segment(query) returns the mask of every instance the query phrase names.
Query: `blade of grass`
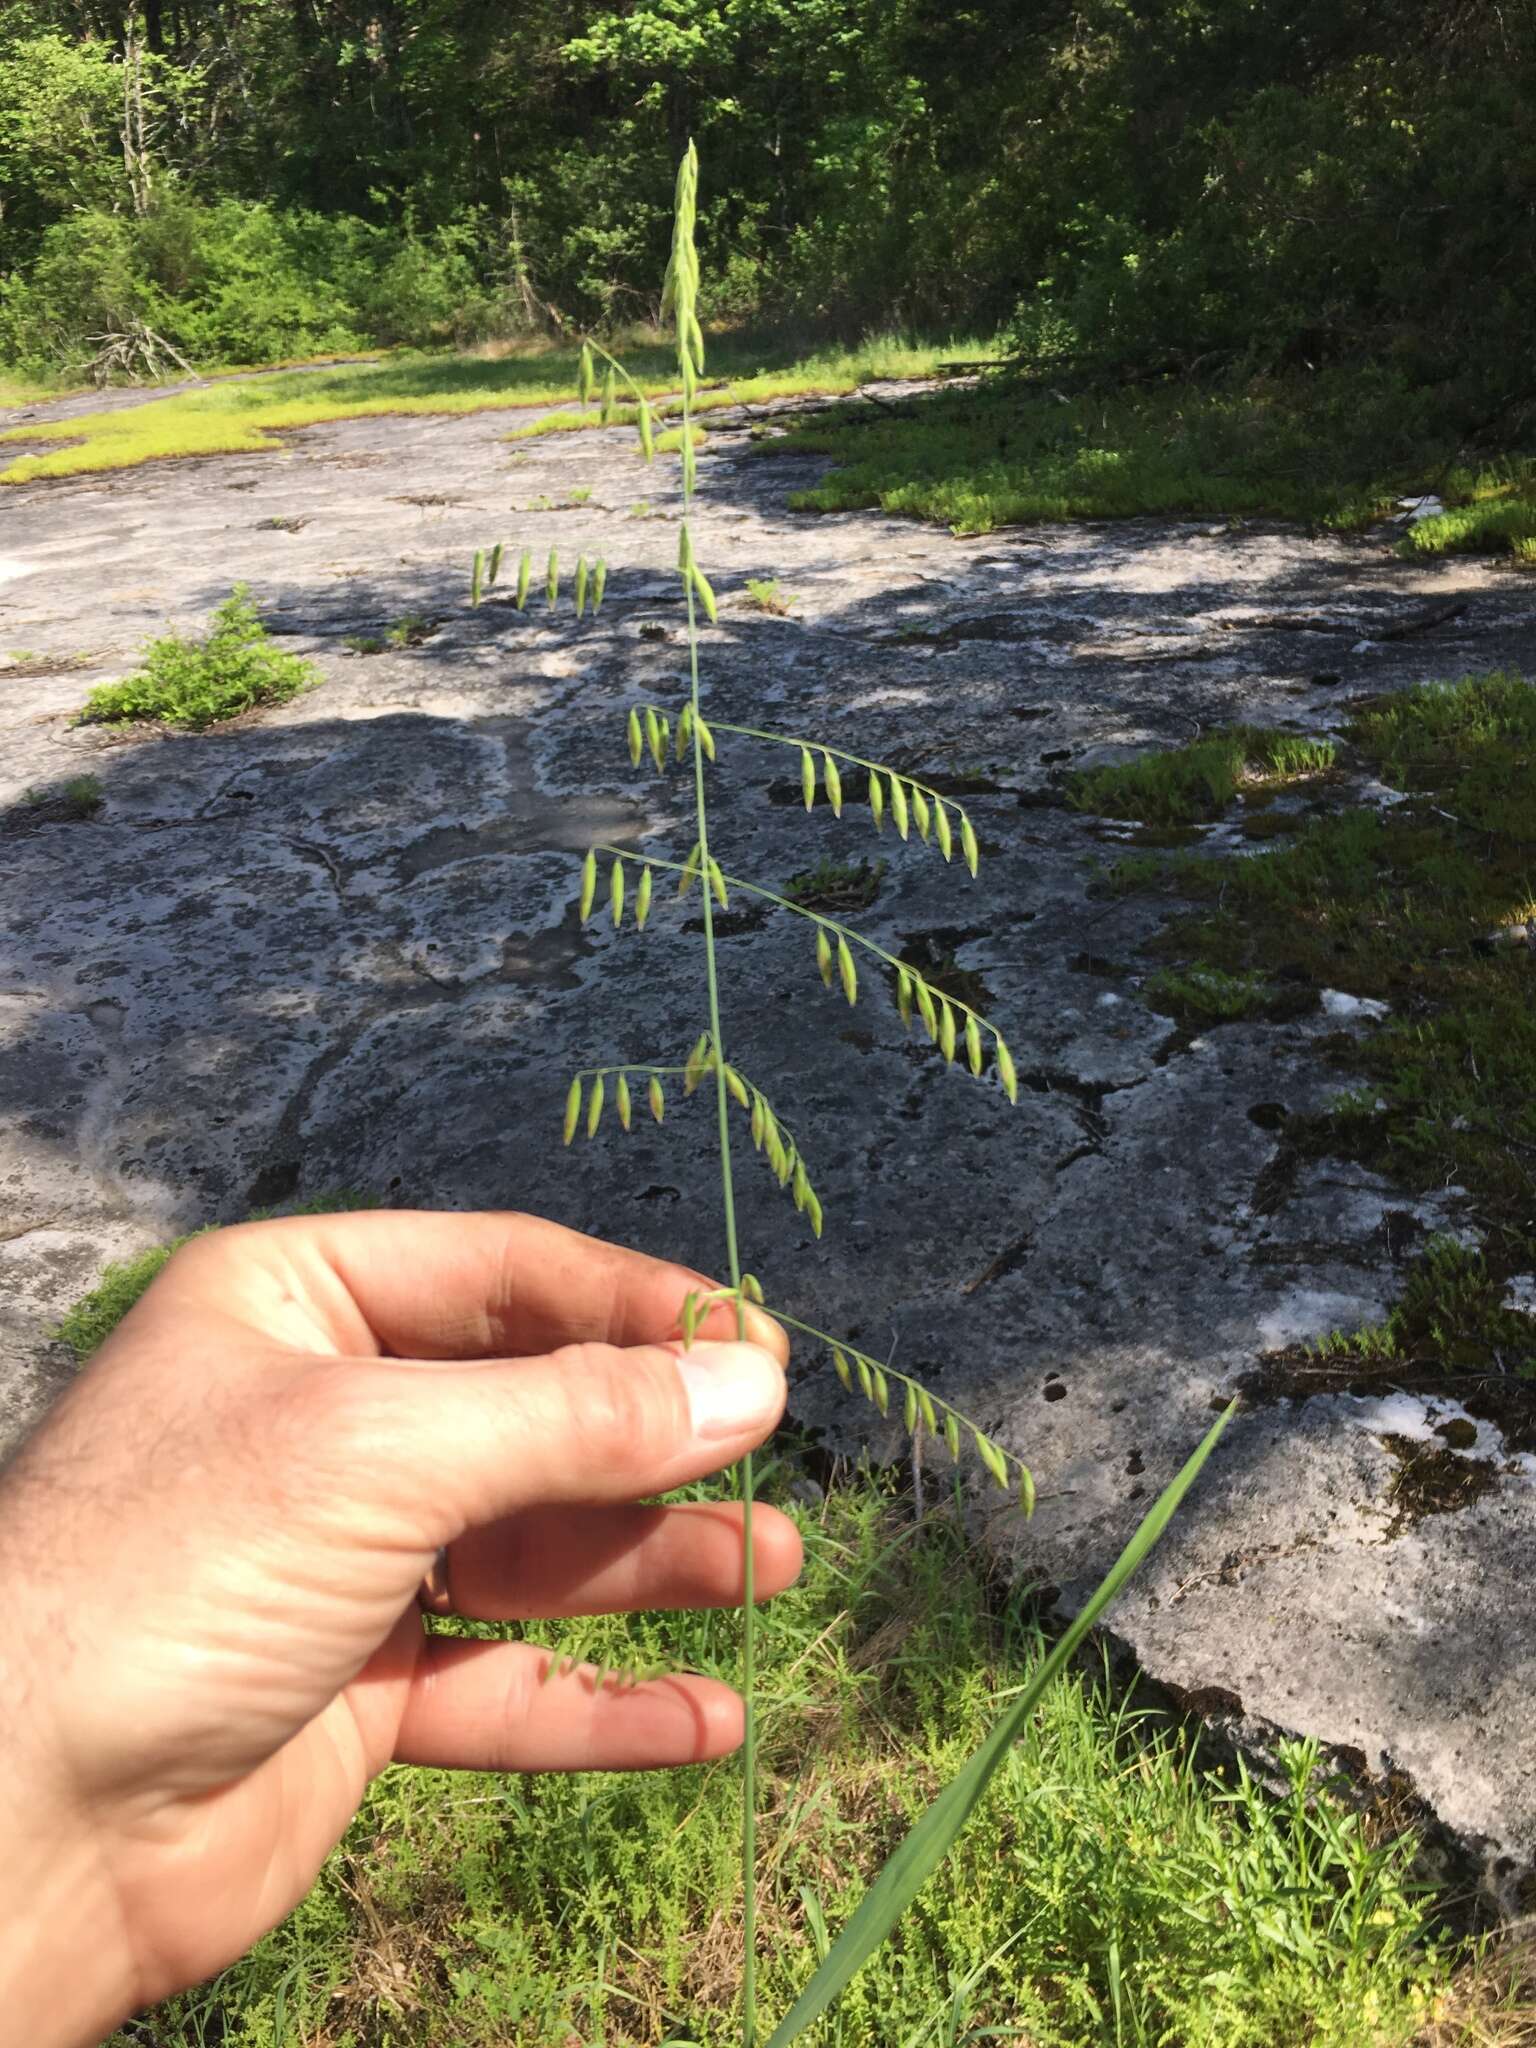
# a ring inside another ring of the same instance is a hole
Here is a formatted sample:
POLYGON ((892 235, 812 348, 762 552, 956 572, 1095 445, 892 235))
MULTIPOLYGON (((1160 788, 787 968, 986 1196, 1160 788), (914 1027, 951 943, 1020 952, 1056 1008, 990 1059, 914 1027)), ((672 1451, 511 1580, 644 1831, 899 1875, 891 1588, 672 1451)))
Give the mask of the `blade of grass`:
POLYGON ((1235 1409, 1229 1406, 1142 1521, 1116 1563, 1022 1691, 976 1751, 893 1851, 830 1951, 766 2044, 766 2048, 788 2048, 834 2001, 881 1946, 895 1924, 945 1858, 996 1771, 1046 1691, 1066 1665, 1094 1623, 1117 1596, 1153 1548, 1209 1456, 1235 1409))

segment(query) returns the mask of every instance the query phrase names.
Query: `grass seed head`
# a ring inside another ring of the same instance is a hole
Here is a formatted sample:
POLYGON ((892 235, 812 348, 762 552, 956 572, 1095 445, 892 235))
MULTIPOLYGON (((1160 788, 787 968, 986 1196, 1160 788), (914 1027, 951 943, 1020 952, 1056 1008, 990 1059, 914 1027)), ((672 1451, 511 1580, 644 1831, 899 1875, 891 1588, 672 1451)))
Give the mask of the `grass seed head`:
POLYGON ((823 983, 828 989, 832 986, 834 971, 834 960, 833 951, 825 926, 818 925, 816 935, 816 959, 823 983))
POLYGON ((654 1120, 658 1125, 663 1122, 665 1113, 665 1096, 663 1087, 659 1078, 653 1075, 648 1084, 648 1098, 650 1110, 654 1120))
POLYGON ((583 861, 579 912, 580 922, 585 923, 591 912, 595 898, 597 882, 597 863, 595 849, 589 849, 583 861))
POLYGON ((881 829, 884 815, 885 799, 882 781, 878 773, 871 770, 869 781, 869 802, 876 830, 881 829))
POLYGON ((809 812, 814 808, 817 788, 817 777, 815 764, 809 749, 802 748, 800 758, 802 791, 805 809, 809 812))
POLYGON ((610 879, 610 904, 613 924, 616 928, 621 925, 625 901, 625 881, 624 864, 621 858, 615 858, 612 864, 610 879))
POLYGON ((845 1389, 852 1391, 852 1372, 847 1358, 841 1349, 833 1346, 831 1354, 834 1368, 839 1380, 845 1389))
POLYGON ((547 565, 545 590, 548 605, 552 610, 557 602, 559 585, 558 556, 556 548, 550 548, 547 565))
POLYGON ((841 816, 843 797, 840 775, 835 761, 830 754, 823 754, 823 780, 829 802, 836 818, 841 816))
POLYGON ((837 949, 837 962, 842 989, 850 1006, 855 1005, 857 998, 857 973, 852 954, 844 938, 839 934, 837 949))
POLYGON ((939 1006, 939 1046, 947 1063, 953 1064, 956 1050, 956 1027, 954 1011, 947 1001, 940 997, 939 1006))
POLYGON ((605 1088, 604 1077, 600 1074, 595 1077, 589 1099, 586 1126, 586 1133, 589 1138, 594 1137, 599 1126, 605 1099, 605 1088))
POLYGON ((600 611, 605 595, 607 574, 605 557, 598 557, 593 571, 591 601, 592 611, 594 616, 600 611))
POLYGON ((487 567, 487 586, 494 586, 498 579, 504 553, 504 543, 498 542, 492 547, 487 567))
POLYGON ((1010 1050, 1000 1034, 995 1034, 996 1064, 1003 1089, 1010 1103, 1018 1103, 1018 1081, 1015 1065, 1010 1050))
POLYGON ((481 602, 485 563, 484 550, 476 550, 472 561, 471 594, 472 607, 478 607, 481 602))
POLYGON ((979 863, 979 849, 975 833, 968 815, 961 813, 961 841, 963 856, 970 873, 973 878, 977 875, 979 863))
POLYGON ((567 1093, 564 1115, 563 1142, 568 1146, 573 1140, 580 1117, 583 1093, 582 1083, 579 1077, 572 1080, 567 1093))
POLYGON ((632 708, 628 714, 627 725, 627 735, 631 765, 638 768, 645 746, 645 737, 637 710, 632 708))
POLYGON ((946 862, 952 860, 953 846, 952 833, 946 806, 941 799, 936 799, 934 811, 935 836, 940 850, 946 862))
POLYGON ((583 553, 578 558, 575 579, 575 609, 578 620, 582 617, 585 609, 587 595, 589 572, 587 559, 583 553))
POLYGON ((636 896, 634 916, 637 929, 643 930, 647 921, 651 907, 653 883, 653 872, 649 865, 645 865, 641 870, 636 896))
POLYGON ((616 1110, 622 1129, 627 1132, 632 1128, 632 1108, 630 1091, 626 1075, 621 1071, 616 1080, 615 1099, 616 1110))
POLYGON ((529 592, 531 577, 532 550, 526 547, 520 556, 516 598, 516 606, 519 611, 525 609, 529 592))
POLYGON ((890 789, 892 818, 899 836, 905 841, 909 835, 909 810, 905 783, 893 773, 890 778, 890 789))
POLYGON ((717 623, 718 609, 715 594, 708 580, 702 571, 695 565, 691 572, 691 579, 693 587, 711 624, 717 623))
POLYGON ((979 1077, 983 1070, 983 1053, 979 1025, 974 1014, 967 1012, 964 1030, 964 1040, 968 1063, 973 1076, 979 1077))

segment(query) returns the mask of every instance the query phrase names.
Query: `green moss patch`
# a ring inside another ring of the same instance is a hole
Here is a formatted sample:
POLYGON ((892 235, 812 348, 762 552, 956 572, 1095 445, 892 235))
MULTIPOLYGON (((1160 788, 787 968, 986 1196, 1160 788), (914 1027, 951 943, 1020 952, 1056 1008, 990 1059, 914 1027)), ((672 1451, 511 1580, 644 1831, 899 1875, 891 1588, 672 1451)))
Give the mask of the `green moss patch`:
POLYGON ((1323 774, 1335 764, 1334 742, 1260 728, 1234 727, 1170 752, 1152 752, 1131 761, 1086 771, 1068 782, 1068 800, 1075 808, 1117 818, 1135 819, 1154 826, 1178 827, 1219 816, 1241 789, 1270 792, 1302 779, 1323 774))

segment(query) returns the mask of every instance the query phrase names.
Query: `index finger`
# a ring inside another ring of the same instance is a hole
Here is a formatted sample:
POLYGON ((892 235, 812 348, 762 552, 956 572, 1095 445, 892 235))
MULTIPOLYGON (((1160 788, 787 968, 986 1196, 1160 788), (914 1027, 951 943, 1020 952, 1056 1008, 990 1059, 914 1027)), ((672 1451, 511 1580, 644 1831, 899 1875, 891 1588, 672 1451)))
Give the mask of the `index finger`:
MULTIPOLYGON (((285 1219, 244 1226, 196 1242, 212 1255, 243 1251, 247 1266, 232 1288, 228 1268, 222 1277, 220 1305, 251 1313, 273 1328, 265 1293, 274 1282, 291 1298, 295 1291, 340 1351, 421 1358, 470 1359, 540 1354, 570 1343, 597 1342, 627 1347, 658 1342, 675 1332, 687 1293, 716 1284, 691 1269, 636 1252, 529 1215, 511 1212, 374 1211, 285 1219)), ((771 1317, 748 1305, 746 1337, 787 1363, 788 1339, 771 1317)), ((737 1334, 734 1305, 717 1305, 699 1325, 699 1336, 729 1340, 737 1334)))

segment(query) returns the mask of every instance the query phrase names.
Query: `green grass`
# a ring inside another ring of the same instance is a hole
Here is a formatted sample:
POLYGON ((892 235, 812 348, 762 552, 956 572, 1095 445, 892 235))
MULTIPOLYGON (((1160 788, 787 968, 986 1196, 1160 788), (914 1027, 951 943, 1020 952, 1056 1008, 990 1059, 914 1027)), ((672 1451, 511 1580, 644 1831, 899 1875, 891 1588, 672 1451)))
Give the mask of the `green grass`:
MULTIPOLYGON (((1058 2048, 1094 2043, 1229 2048, 1405 2042, 1451 1973, 1452 1950, 1435 1944, 1428 1901, 1407 1882, 1410 1840, 1383 1841, 1326 1794, 1308 1749, 1288 1752, 1289 1792, 1274 1802, 1246 1778, 1207 1775, 1178 1726, 1128 1709, 1101 1676, 1064 1680, 1052 1690, 948 1864, 830 2019, 806 2037, 821 2048, 929 2048, 996 2038, 1058 2048)), ((140 2020, 136 2042, 277 2048, 280 2040, 466 2048, 730 2042, 736 2013, 739 1779, 729 1765, 660 1774, 527 1779, 403 1769, 387 1771, 309 1898, 287 1922, 215 1983, 140 2020)), ((781 2013, 895 1836, 963 1759, 1043 1650, 1025 1610, 998 1603, 949 1514, 916 1525, 878 1482, 863 1477, 797 1514, 807 1539, 806 1575, 764 1614, 762 1995, 767 2012, 781 2013)), ((611 1664, 662 1662, 731 1675, 739 1626, 732 1615, 685 1615, 578 1624, 580 1649, 611 1664)))
POLYGON ((763 579, 747 578, 745 584, 746 599, 754 609, 771 616, 787 616, 798 601, 797 597, 784 591, 777 579, 763 579))
POLYGON ((244 585, 238 585, 217 611, 208 635, 200 641, 169 635, 147 646, 144 669, 121 683, 101 685, 90 693, 77 723, 142 722, 173 724, 199 730, 262 706, 284 702, 322 680, 310 663, 273 647, 244 585))
MULTIPOLYGON (((1213 974, 1280 987, 1293 1006, 1328 986, 1387 1004, 1388 1016, 1367 1032, 1342 1034, 1329 1055, 1365 1084, 1345 1091, 1325 1115, 1292 1121, 1290 1142, 1306 1151, 1357 1158, 1413 1189, 1463 1188, 1486 1240, 1474 1264, 1445 1253, 1428 1262, 1387 1325, 1361 1340, 1371 1355, 1450 1369, 1536 1374, 1536 1339, 1528 1320, 1502 1311, 1504 1280, 1536 1265, 1536 954, 1519 935, 1536 923, 1536 685, 1498 672, 1414 689, 1361 709, 1344 733, 1339 765, 1370 771, 1407 794, 1396 807, 1347 808, 1308 822, 1286 843, 1241 857, 1122 861, 1105 879, 1112 891, 1163 888, 1195 904, 1165 927, 1154 946, 1167 963, 1154 978, 1153 995, 1213 974)), ((1170 756, 1152 788, 1179 787, 1180 764, 1205 742, 1170 756)))
POLYGON ((1297 780, 1325 773, 1333 766, 1336 752, 1332 742, 1264 729, 1237 726, 1170 752, 1152 752, 1125 763, 1107 766, 1075 776, 1068 784, 1068 800, 1075 808, 1122 819, 1135 819, 1159 826, 1177 826, 1218 817, 1242 788, 1273 790, 1297 780))
POLYGON ((1295 379, 1153 386, 1066 395, 996 379, 976 390, 948 390, 908 402, 897 412, 849 407, 838 418, 807 421, 757 443, 761 454, 823 452, 838 464, 823 483, 790 496, 795 509, 827 512, 869 507, 941 522, 958 533, 984 533, 1011 523, 1160 514, 1233 517, 1276 516, 1347 531, 1395 514, 1400 496, 1433 487, 1448 505, 1488 504, 1462 529, 1460 511, 1420 524, 1401 542, 1405 552, 1438 552, 1453 544, 1507 547, 1536 532, 1531 509, 1536 462, 1516 456, 1474 471, 1463 460, 1457 431, 1427 393, 1408 390, 1384 374, 1353 370, 1295 379))
POLYGON ((1145 991, 1156 1007, 1167 1008, 1177 1017, 1194 1021, 1229 1022, 1261 1013, 1272 1000, 1275 991, 1260 973, 1248 972, 1235 974, 1197 963, 1186 969, 1164 969, 1149 977, 1145 991))
MULTIPOLYGON (((500 408, 574 405, 578 397, 578 351, 551 349, 497 360, 465 355, 399 356, 307 374, 268 377, 256 382, 227 377, 205 388, 115 411, 26 425, 0 434, 0 442, 62 442, 50 452, 22 455, 0 472, 0 485, 128 467, 152 460, 277 449, 281 434, 319 422, 391 414, 450 414, 500 408)), ((930 346, 876 338, 860 349, 806 354, 790 345, 754 342, 751 337, 726 337, 713 344, 710 383, 731 382, 701 393, 700 404, 719 405, 808 392, 846 393, 870 377, 931 374, 939 359, 957 349, 983 350, 985 345, 962 341, 930 346)), ((653 343, 625 350, 627 365, 646 393, 661 396, 673 390, 676 354, 670 344, 653 343)), ((598 424, 598 407, 562 418, 562 428, 598 424)))

